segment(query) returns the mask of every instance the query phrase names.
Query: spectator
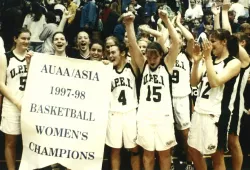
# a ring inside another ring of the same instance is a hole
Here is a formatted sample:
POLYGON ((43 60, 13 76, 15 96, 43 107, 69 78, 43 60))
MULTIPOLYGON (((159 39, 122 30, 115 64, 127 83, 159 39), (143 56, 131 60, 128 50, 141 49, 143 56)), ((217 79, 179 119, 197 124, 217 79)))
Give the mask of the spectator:
POLYGON ((197 18, 201 18, 203 16, 203 12, 201 6, 200 6, 196 4, 196 0, 190 0, 190 5, 188 9, 186 10, 185 15, 185 20, 189 21, 194 19, 197 18))
POLYGON ((145 7, 145 12, 148 12, 150 16, 154 15, 156 13, 157 7, 157 0, 146 0, 146 3, 144 9, 145 7))
POLYGON ((243 5, 238 2, 240 0, 232 0, 232 2, 231 0, 232 4, 229 10, 229 11, 233 11, 231 10, 235 11, 236 15, 235 16, 234 22, 237 23, 238 23, 238 17, 241 16, 245 16, 245 10, 243 5))
POLYGON ((73 21, 75 18, 77 8, 78 8, 76 4, 71 0, 67 0, 67 9, 72 16, 68 19, 68 24, 74 23, 73 22, 73 21))
POLYGON ((111 10, 105 22, 103 22, 103 35, 104 39, 109 36, 113 35, 113 32, 115 27, 118 23, 117 21, 120 15, 118 14, 117 7, 118 4, 115 2, 114 1, 111 5, 110 11, 111 10))
POLYGON ((142 6, 137 3, 137 0, 131 0, 131 2, 129 3, 127 9, 126 7, 126 11, 129 11, 129 8, 128 8, 130 4, 134 4, 133 5, 135 10, 138 16, 140 16, 142 19, 144 16, 144 10, 142 6))
POLYGON ((87 32, 90 36, 92 32, 95 28, 95 25, 97 17, 97 15, 96 10, 97 10, 95 2, 92 0, 88 0, 88 1, 83 7, 81 10, 80 23, 80 28, 87 32))
POLYGON ((55 32, 56 32, 57 26, 56 21, 56 17, 54 13, 52 12, 48 12, 46 15, 46 19, 47 23, 44 28, 39 37, 40 39, 44 41, 43 45, 42 46, 42 51, 43 53, 54 54, 54 50, 52 44, 52 37, 55 32))
POLYGON ((30 50, 37 52, 41 52, 42 48, 43 41, 39 38, 40 35, 43 30, 46 23, 44 14, 42 13, 42 9, 38 3, 37 2, 33 2, 32 4, 31 2, 31 12, 28 14, 26 16, 24 20, 23 27, 24 27, 28 28, 31 32, 30 46, 30 50))

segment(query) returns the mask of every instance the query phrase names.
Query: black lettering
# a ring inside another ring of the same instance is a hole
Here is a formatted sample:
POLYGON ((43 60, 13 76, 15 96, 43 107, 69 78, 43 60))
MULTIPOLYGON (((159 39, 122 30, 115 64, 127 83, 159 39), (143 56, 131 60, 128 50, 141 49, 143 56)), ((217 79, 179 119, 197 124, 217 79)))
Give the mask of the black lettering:
POLYGON ((61 67, 59 67, 56 73, 56 75, 62 75, 62 72, 61 67))
POLYGON ((120 82, 121 86, 125 86, 126 85, 124 81, 124 77, 120 77, 119 80, 120 78, 120 82))
POLYGON ((34 144, 33 142, 30 142, 29 144, 29 148, 32 152, 33 150, 31 145, 35 145, 34 144))
POLYGON ((117 78, 116 77, 114 81, 115 83, 115 87, 118 87, 119 86, 118 82, 119 84, 119 79, 117 78))
POLYGON ((93 78, 93 79, 90 80, 94 81, 99 81, 99 77, 97 72, 96 72, 93 78))
POLYGON ((49 156, 48 155, 48 153, 46 148, 45 146, 40 154, 43 155, 49 156))
POLYGON ((45 64, 42 69, 41 72, 44 73, 48 73, 46 64, 45 64))
POLYGON ((36 112, 36 109, 37 105, 33 103, 32 102, 30 112, 36 112))
POLYGON ((64 149, 60 149, 59 157, 62 157, 63 154, 66 154, 66 150, 64 149))
POLYGON ((47 127, 45 130, 45 134, 48 136, 51 136, 53 133, 53 129, 51 127, 47 127))
POLYGON ((80 71, 78 69, 74 77, 75 78, 80 78, 80 71))
POLYGON ((81 152, 81 156, 80 158, 81 160, 83 156, 84 159, 87 159, 87 156, 88 152, 84 153, 86 152, 81 152))
POLYGON ((40 126, 36 125, 36 130, 38 134, 42 134, 44 130, 45 126, 40 126))
POLYGON ((56 66, 49 65, 49 73, 51 74, 55 74, 55 72, 56 66), (53 68, 52 69, 52 67, 53 67, 53 68))
POLYGON ((15 72, 15 68, 10 71, 11 77, 11 78, 15 77, 16 73, 15 72))
POLYGON ((81 139, 82 140, 86 141, 88 138, 88 132, 84 132, 80 135, 82 136, 81 139))
POLYGON ((95 156, 94 158, 95 153, 93 152, 89 152, 89 155, 88 160, 94 160, 95 156))
POLYGON ((73 151, 71 155, 72 158, 74 159, 78 159, 79 157, 79 153, 77 151, 73 151), (76 154, 75 155, 75 153, 76 153, 76 154))
POLYGON ((83 79, 87 79, 88 77, 88 71, 87 70, 83 70, 82 73, 82 77, 83 79))
POLYGON ((159 83, 158 80, 158 75, 153 75, 154 79, 154 83, 158 84, 159 83))
POLYGON ((143 83, 144 85, 148 82, 147 77, 148 79, 148 74, 146 74, 143 79, 143 83))
POLYGON ((64 129, 64 137, 69 138, 70 138, 70 134, 68 134, 72 131, 69 129, 64 129))

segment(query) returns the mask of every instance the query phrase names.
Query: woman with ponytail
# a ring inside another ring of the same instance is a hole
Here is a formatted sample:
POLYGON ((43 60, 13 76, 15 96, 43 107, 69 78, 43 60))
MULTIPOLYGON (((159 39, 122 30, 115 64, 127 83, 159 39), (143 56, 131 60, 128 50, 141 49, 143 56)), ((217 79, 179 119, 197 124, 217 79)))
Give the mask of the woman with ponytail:
MULTIPOLYGON (((210 34, 209 40, 203 38, 202 47, 202 54, 199 45, 195 45, 193 53, 193 58, 194 62, 191 75, 191 85, 196 87, 200 82, 199 95, 197 98, 192 119, 192 124, 188 138, 189 151, 195 166, 195 170, 207 170, 206 161, 202 158, 203 154, 211 154, 213 163, 214 170, 226 170, 224 159, 224 152, 227 151, 227 142, 228 128, 231 117, 233 105, 235 101, 237 92, 238 76, 240 72, 241 64, 240 60, 237 58, 239 53, 239 46, 237 37, 232 35, 227 29, 222 29, 218 28, 210 34), (199 67, 201 63, 203 67, 199 67)), ((225 8, 227 4, 223 4, 222 13, 226 13, 225 8)), ((223 27, 226 23, 222 23, 223 27)))

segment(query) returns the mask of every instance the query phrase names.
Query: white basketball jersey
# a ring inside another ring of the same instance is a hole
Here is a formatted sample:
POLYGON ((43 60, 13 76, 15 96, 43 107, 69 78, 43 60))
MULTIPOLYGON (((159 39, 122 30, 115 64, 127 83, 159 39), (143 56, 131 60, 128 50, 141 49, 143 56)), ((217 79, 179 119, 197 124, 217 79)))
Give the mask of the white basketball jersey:
MULTIPOLYGON (((223 111, 224 114, 230 115, 232 110, 233 110, 233 104, 235 100, 236 95, 236 91, 235 88, 238 84, 238 76, 234 77, 224 84, 218 87, 212 88, 210 87, 207 75, 207 72, 205 71, 202 76, 202 80, 200 84, 199 94, 196 100, 195 107, 195 111, 202 114, 211 114, 216 116, 219 117, 223 111)), ((214 70, 215 70, 217 74, 220 74, 223 70, 229 61, 230 61, 236 58, 230 56, 229 57, 219 63, 214 63, 215 59, 213 59, 214 70)))
MULTIPOLYGON (((14 54, 13 51, 11 51, 4 54, 6 55, 7 63, 6 84, 16 98, 21 100, 21 99, 23 96, 26 84, 27 74, 27 68, 25 58, 23 60, 19 60, 14 54)), ((16 116, 20 116, 20 112, 15 105, 11 102, 5 97, 4 96, 3 103, 2 116, 11 117, 16 116)))
POLYGON ((172 85, 173 97, 183 97, 189 95, 191 92, 190 81, 190 77, 191 63, 188 59, 186 55, 186 54, 181 52, 177 57, 175 65, 173 69, 172 81, 172 85))
POLYGON ((173 111, 171 85, 171 77, 163 60, 162 60, 159 66, 153 70, 152 71, 146 61, 142 74, 142 80, 141 84, 139 101, 138 114, 137 112, 138 117, 138 121, 146 121, 154 124, 157 123, 162 123, 166 122, 166 119, 170 120, 174 123, 173 115, 173 111))
POLYGON ((136 87, 136 78, 131 66, 130 63, 126 63, 126 64, 121 72, 119 72, 115 69, 113 69, 113 75, 111 89, 111 94, 110 111, 119 112, 125 112, 129 111, 138 107, 138 101, 136 87))
POLYGON ((236 134, 239 134, 240 126, 240 121, 244 111, 245 106, 244 103, 244 91, 248 80, 250 69, 250 64, 249 66, 245 68, 241 68, 241 70, 239 76, 239 81, 237 89, 236 88, 237 92, 236 99, 234 104, 234 108, 232 112, 232 114, 230 126, 230 131, 228 132, 235 132, 233 133, 239 132, 236 134))

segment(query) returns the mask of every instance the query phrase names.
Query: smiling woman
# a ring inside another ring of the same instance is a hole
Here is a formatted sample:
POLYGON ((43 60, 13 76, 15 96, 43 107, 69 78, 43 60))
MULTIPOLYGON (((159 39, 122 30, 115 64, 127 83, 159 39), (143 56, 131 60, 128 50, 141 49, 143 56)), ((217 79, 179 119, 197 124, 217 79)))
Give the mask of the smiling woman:
POLYGON ((99 61, 103 59, 104 50, 104 46, 103 42, 99 40, 96 40, 92 42, 90 46, 90 60, 95 60, 99 61))
POLYGON ((24 27, 14 34, 14 43, 13 50, 6 53, 0 56, 0 92, 4 97, 3 101, 2 116, 0 130, 5 133, 5 155, 8 169, 15 169, 15 165, 16 151, 15 152, 17 135, 21 134, 20 118, 21 112, 21 102, 25 88, 27 76, 27 69, 26 65, 25 56, 27 52, 30 40, 31 34, 29 30, 24 27))
POLYGON ((52 44, 54 48, 55 52, 55 55, 60 56, 62 56, 67 57, 66 53, 65 49, 66 51, 66 45, 67 47, 68 43, 63 32, 58 32, 54 33, 54 34, 52 38, 52 44))

